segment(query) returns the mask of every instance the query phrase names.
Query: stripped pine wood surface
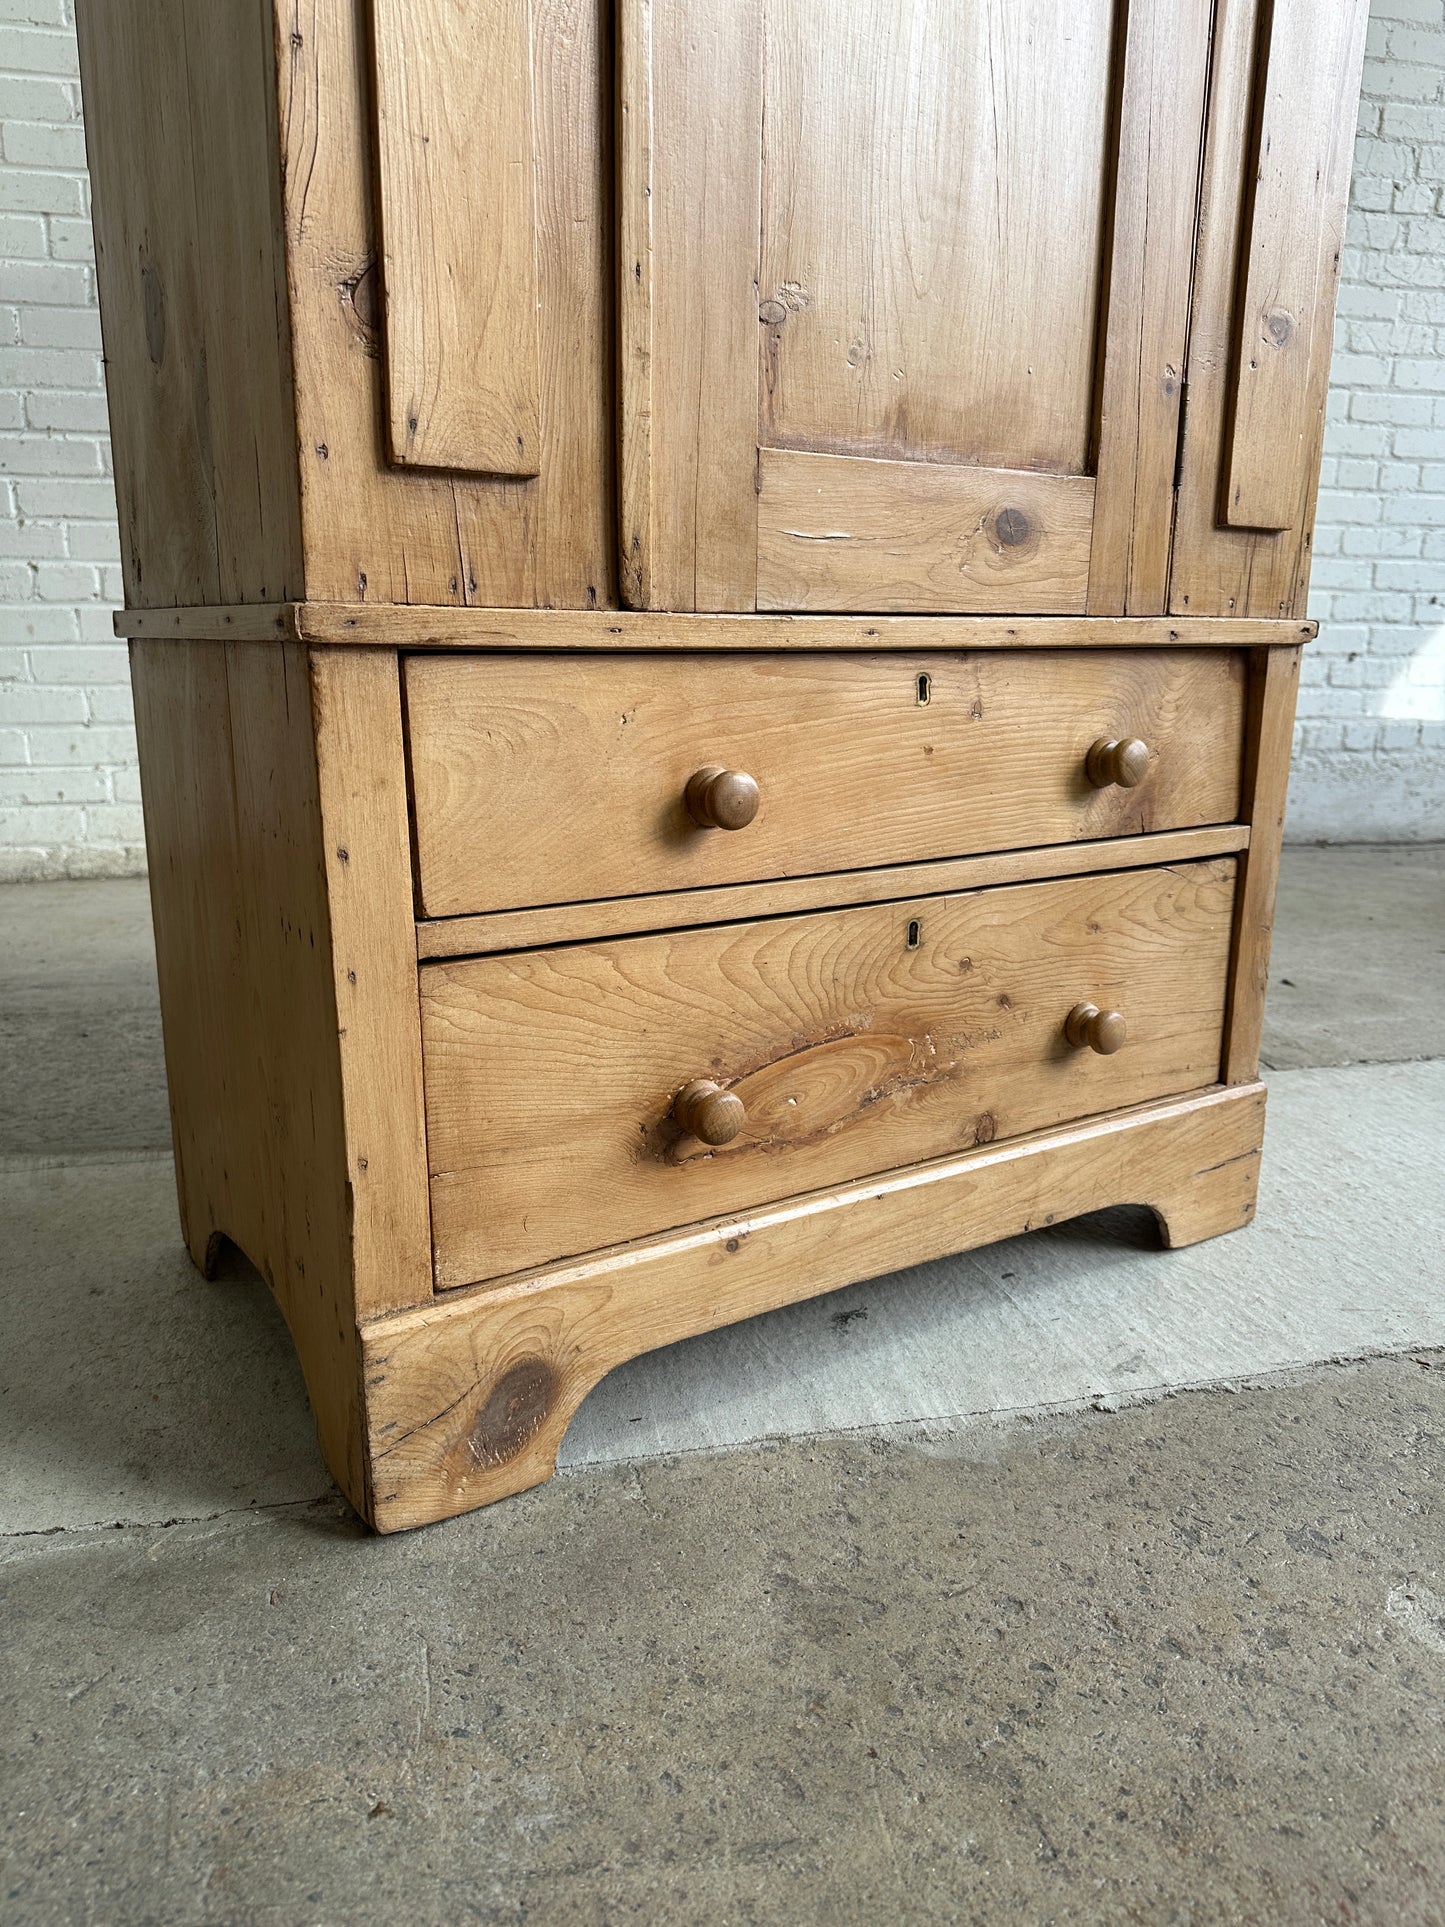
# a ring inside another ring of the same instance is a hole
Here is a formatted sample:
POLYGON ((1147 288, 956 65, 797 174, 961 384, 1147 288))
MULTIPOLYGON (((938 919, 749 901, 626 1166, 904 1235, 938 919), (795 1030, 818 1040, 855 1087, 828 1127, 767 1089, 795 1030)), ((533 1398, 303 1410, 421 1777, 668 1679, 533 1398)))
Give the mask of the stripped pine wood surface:
POLYGON ((272 39, 268 11, 256 0, 228 0, 206 12, 204 32, 189 0, 81 0, 76 15, 84 98, 126 601, 129 607, 270 602, 304 593, 300 489, 292 412, 291 334, 285 292, 272 39))
POLYGON ((898 463, 1037 471, 1037 477, 1081 477, 1089 467, 1097 351, 1090 322, 1103 298, 1110 184, 1105 157, 1117 54, 1113 0, 1076 0, 1065 20, 1052 0, 961 7, 930 0, 763 0, 761 215, 743 271, 758 274, 762 443, 771 448, 890 459, 898 463))
POLYGON ((1223 495, 1223 516, 1231 526, 1285 531, 1303 522, 1306 510, 1300 493, 1318 469, 1355 126, 1351 108, 1358 92, 1368 15, 1367 0, 1335 0, 1323 7, 1308 0, 1274 0, 1261 27, 1254 141, 1227 470, 1223 495))
POLYGON ((165 1052, 182 1223, 196 1265, 210 1274, 224 1238, 236 1244, 265 1276, 295 1341, 328 1467, 357 1510, 369 1512, 368 1463, 363 1429, 342 1080, 308 667, 303 646, 136 643, 132 663, 165 1052))
POLYGON ((540 405, 531 0, 494 0, 485 8, 460 8, 446 0, 372 0, 376 78, 378 210, 384 308, 387 435, 393 463, 532 478, 540 467, 540 405), (474 169, 478 138, 485 137, 488 165, 485 195, 465 199, 454 190, 474 169))
MULTIPOLYGON (((1333 318, 1333 267, 1321 265, 1320 308, 1301 316, 1309 344, 1308 390, 1297 395, 1300 409, 1313 414, 1317 430, 1301 437, 1299 412, 1283 424, 1258 421, 1265 460, 1287 477, 1294 501, 1285 526, 1271 531, 1228 527, 1225 507, 1241 311, 1240 264, 1247 259, 1245 217, 1250 205, 1250 167, 1256 102, 1267 73, 1258 56, 1268 8, 1295 16, 1301 33, 1334 35, 1334 23, 1363 18, 1366 0, 1331 0, 1321 9, 1308 0, 1217 0, 1204 178, 1201 193, 1190 330, 1187 408, 1182 441, 1168 607, 1181 617, 1195 612, 1232 617, 1289 617, 1305 610, 1333 318), (1294 437, 1287 457, 1274 432, 1281 425, 1294 437)), ((1348 161, 1343 176, 1294 176, 1289 199, 1302 211, 1292 224, 1282 203, 1259 235, 1274 245, 1316 244, 1342 221, 1348 183, 1348 161)), ((1289 110, 1316 130, 1309 138, 1351 141, 1360 76, 1358 63, 1329 72, 1327 90, 1289 110)), ((1258 293, 1262 267, 1252 269, 1258 293)))
POLYGON ((1251 665, 1242 812, 1251 827, 1251 843, 1242 863, 1231 966, 1223 1077, 1230 1084, 1250 1082, 1258 1075, 1269 962, 1300 669, 1300 650, 1257 651, 1251 665))
POLYGON ((418 959, 458 957, 755 918, 1056 877, 1197 860, 1247 849, 1251 831, 1243 824, 1154 833, 977 857, 914 863, 717 888, 704 888, 417 923, 418 959))
POLYGON ((968 612, 1005 606, 1016 613, 1083 613, 1087 590, 1094 495, 1093 479, 927 462, 885 461, 763 448, 758 455, 756 600, 759 610, 968 612))
POLYGON ((653 321, 652 316, 652 0, 617 0, 615 32, 618 260, 618 407, 626 416, 618 421, 618 497, 619 601, 629 609, 647 609, 652 605, 652 562, 654 551, 652 448, 653 321))
POLYGON ((638 1353, 854 1282, 1126 1201, 1153 1206, 1168 1244, 1179 1247, 1248 1224, 1255 1209, 1266 1092, 1256 1085, 1209 1092, 946 1158, 858 1185, 809 1194, 742 1218, 725 1218, 494 1288, 458 1293, 426 1309, 363 1327, 368 1446, 374 1470, 374 1523, 382 1532, 402 1529, 493 1502, 550 1478, 567 1424, 589 1390, 612 1368, 638 1353))
MULTIPOLYGON (((363 7, 322 0, 275 0, 286 257, 296 365, 295 417, 302 476, 307 591, 318 598, 356 603, 597 607, 616 603, 610 336, 609 185, 602 160, 610 130, 610 90, 603 85, 599 0, 531 0, 530 47, 535 171, 539 434, 536 480, 392 468, 383 460, 385 404, 379 243, 374 186, 374 61, 363 7)), ((504 128, 484 119, 463 130, 468 170, 506 169, 510 156, 490 146, 520 119, 509 114, 504 128)), ((465 184, 456 190, 460 205, 471 206, 465 184)))
POLYGON ((1133 871, 596 943, 422 967, 422 1011, 436 1284, 448 1288, 918 1159, 1217 1082, 1236 861, 1227 858, 1165 870, 1133 871), (747 1109, 741 1133, 718 1149, 685 1134, 670 1118, 676 1092, 698 1077, 725 1085, 747 1109), (1069 1045, 1064 1018, 1083 998, 1123 1013, 1129 1042, 1110 1057, 1069 1045))
POLYGON ((1044 617, 728 615, 655 612, 506 609, 469 610, 305 602, 254 606, 118 611, 113 622, 117 635, 195 639, 278 639, 402 649, 605 651, 879 650, 883 649, 946 650, 1060 648, 1238 648, 1303 644, 1315 638, 1319 625, 1309 620, 1250 620, 1197 617, 1109 618, 1044 617))
POLYGON ((560 675, 555 664, 533 658, 408 656, 404 668, 420 906, 427 918, 646 893, 1233 821, 1238 810, 1245 691, 1243 660, 1224 651, 984 654, 952 658, 820 655, 579 659, 560 675), (698 828, 684 801, 689 777, 710 764, 748 773, 762 791, 756 820, 738 832, 698 828), (1095 787, 1086 769, 1090 746, 1104 738, 1143 738, 1151 755, 1138 787, 1095 787))
POLYGON ((410 844, 399 676, 396 658, 363 650, 322 650, 309 657, 319 804, 331 939, 330 949, 342 1086, 354 1304, 359 1317, 422 1302, 430 1295, 430 1243, 419 1008, 415 963, 410 844))
POLYGON ((1173 513, 1173 483, 1183 386, 1195 210, 1201 161, 1212 0, 1134 0, 1129 9, 1114 179, 1113 228, 1099 400, 1098 479, 1089 567, 1088 612, 1095 615, 1145 614, 1165 609, 1173 513))

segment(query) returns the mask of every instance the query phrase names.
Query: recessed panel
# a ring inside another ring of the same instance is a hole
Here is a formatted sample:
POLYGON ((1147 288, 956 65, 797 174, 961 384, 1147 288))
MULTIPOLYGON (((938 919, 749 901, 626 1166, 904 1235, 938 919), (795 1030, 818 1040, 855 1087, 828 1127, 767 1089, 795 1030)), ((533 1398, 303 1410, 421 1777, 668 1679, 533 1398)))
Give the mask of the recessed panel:
POLYGON ((1089 461, 1095 377, 1096 331, 1103 268, 1116 10, 1111 0, 976 0, 766 0, 760 306, 763 334, 763 439, 781 446, 1082 474, 1089 461))

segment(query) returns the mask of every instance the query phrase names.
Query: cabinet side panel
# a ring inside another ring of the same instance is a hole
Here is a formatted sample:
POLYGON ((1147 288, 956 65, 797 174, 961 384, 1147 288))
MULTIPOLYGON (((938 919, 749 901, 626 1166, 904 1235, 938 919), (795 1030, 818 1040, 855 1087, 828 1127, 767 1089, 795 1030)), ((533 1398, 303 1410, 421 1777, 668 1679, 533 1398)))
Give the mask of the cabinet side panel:
POLYGON ((203 643, 167 640, 132 644, 132 664, 166 1057, 183 1228, 193 1256, 205 1269, 224 1235, 241 1248, 266 1276, 296 1342, 327 1464, 358 1510, 368 1503, 358 1442, 360 1387, 351 1270, 351 1204, 344 1151, 339 1050, 306 655, 301 645, 203 643))
POLYGON ((300 511, 281 235, 273 44, 268 0, 82 0, 77 17, 127 604, 154 607, 283 600, 301 593, 300 511))
MULTIPOLYGON (((270 0, 274 4, 290 297, 295 326, 297 409, 309 597, 314 600, 507 607, 612 607, 616 600, 610 241, 611 197, 607 166, 610 114, 602 0, 531 0, 531 78, 534 133, 539 435, 535 477, 470 475, 388 465, 376 208, 376 130, 369 0, 270 0)), ((455 180, 458 201, 487 188, 476 172, 455 180)))

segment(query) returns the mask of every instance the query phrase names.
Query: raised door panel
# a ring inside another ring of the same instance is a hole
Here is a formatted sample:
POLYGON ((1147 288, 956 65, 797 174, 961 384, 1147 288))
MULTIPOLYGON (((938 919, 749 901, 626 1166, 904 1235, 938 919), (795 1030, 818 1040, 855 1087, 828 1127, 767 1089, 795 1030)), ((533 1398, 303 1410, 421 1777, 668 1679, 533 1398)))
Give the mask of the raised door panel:
POLYGON ((619 16, 623 593, 639 607, 1139 614, 1162 609, 1209 28, 1208 0, 1139 0, 1126 12, 1108 0, 990 0, 962 9, 937 0, 873 0, 843 8, 811 0, 703 0, 664 9, 625 0, 619 16))
POLYGON ((533 477, 539 464, 539 367, 530 0, 373 0, 388 447, 393 463, 533 477))
POLYGON ((1187 413, 1182 453, 1169 607, 1177 613, 1277 616, 1303 613, 1306 598, 1340 264, 1368 9, 1367 0, 1219 0, 1190 342, 1187 413))
POLYGON ((498 607, 604 607, 616 604, 612 347, 609 19, 601 0, 264 0, 274 10, 289 306, 293 331, 306 597, 321 601, 498 607))

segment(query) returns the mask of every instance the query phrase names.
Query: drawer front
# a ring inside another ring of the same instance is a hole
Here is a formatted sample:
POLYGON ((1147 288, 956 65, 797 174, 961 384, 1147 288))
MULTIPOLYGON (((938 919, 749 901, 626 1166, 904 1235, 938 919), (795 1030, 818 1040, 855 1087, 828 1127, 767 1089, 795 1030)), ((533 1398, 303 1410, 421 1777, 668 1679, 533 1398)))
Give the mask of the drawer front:
POLYGON ((800 875, 1225 822, 1238 814, 1245 688, 1243 656, 1230 650, 1178 650, 804 656, 408 657, 405 676, 421 912, 429 918, 800 875), (756 814, 738 829, 700 826, 687 806, 688 781, 702 769, 739 771, 757 783, 756 814), (1133 738, 1150 749, 1142 780, 1128 788, 1086 768, 1092 744, 1133 738))
POLYGON ((1097 875, 425 966, 421 973, 424 1060, 437 1284, 456 1286, 1075 1118, 1206 1085, 1217 1081, 1236 864, 1230 858, 1159 869, 1097 875), (672 1121, 675 1098, 694 1080, 707 1080, 741 1100, 745 1119, 731 1142, 710 1147, 672 1121), (1109 1055, 1067 1038, 1066 1019, 1080 1003, 1123 1014, 1126 1041, 1109 1055))

